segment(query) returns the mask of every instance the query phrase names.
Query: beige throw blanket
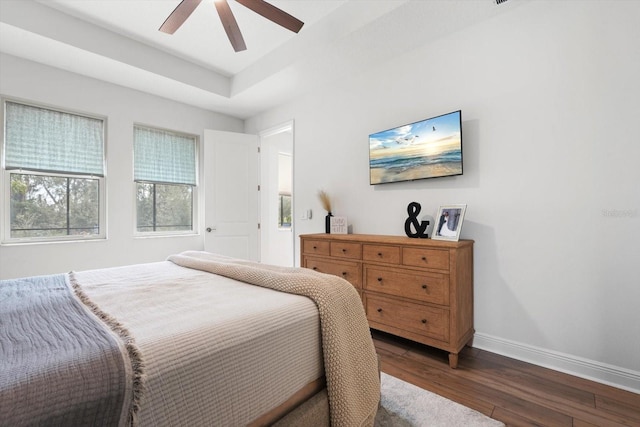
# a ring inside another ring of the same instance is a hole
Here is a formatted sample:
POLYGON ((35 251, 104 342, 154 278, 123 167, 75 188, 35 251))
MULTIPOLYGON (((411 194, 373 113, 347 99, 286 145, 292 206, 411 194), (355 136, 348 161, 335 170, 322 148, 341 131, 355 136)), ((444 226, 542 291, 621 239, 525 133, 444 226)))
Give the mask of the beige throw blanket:
POLYGON ((331 425, 335 427, 342 426, 372 426, 380 398, 380 385, 377 366, 377 359, 363 307, 357 291, 346 281, 338 277, 317 273, 311 270, 270 266, 197 251, 188 251, 177 255, 172 255, 167 259, 178 265, 209 272, 248 283, 284 292, 306 296, 313 300, 318 307, 321 323, 325 371, 330 409, 331 425))

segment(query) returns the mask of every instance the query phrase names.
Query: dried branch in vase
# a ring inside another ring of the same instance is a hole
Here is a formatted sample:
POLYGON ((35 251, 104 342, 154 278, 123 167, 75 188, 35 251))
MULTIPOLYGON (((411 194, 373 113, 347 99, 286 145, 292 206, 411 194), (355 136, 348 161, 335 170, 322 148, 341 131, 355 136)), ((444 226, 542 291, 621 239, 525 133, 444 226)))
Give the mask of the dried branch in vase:
POLYGON ((322 205, 323 209, 330 213, 331 211, 331 202, 329 197, 327 193, 323 190, 319 190, 318 192, 318 196, 322 205))

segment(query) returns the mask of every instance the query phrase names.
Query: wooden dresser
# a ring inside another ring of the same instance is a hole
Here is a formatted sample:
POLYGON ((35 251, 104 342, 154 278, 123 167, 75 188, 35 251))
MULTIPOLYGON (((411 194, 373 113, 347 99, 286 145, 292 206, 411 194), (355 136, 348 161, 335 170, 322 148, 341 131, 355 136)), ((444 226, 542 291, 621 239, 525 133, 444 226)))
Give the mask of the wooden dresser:
POLYGON ((448 351, 450 368, 457 368, 459 351, 473 338, 473 240, 463 240, 455 242, 392 236, 355 234, 310 234, 301 236, 301 266, 321 272, 343 277, 353 285, 361 295, 370 327, 448 351))

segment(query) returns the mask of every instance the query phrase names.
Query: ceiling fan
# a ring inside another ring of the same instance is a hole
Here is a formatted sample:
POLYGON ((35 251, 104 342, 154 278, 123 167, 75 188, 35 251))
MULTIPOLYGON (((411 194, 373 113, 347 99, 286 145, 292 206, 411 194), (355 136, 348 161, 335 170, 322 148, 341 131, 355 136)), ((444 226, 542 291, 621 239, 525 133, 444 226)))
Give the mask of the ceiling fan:
MULTIPOLYGON (((235 0, 239 3, 253 11, 279 25, 296 33, 300 31, 304 23, 291 15, 263 0, 235 0)), ((246 45, 236 20, 229 6, 227 0, 215 0, 214 3, 226 33, 233 47, 236 52, 246 50, 246 45)), ((173 34, 182 25, 195 9, 200 4, 202 0, 182 0, 161 26, 158 30, 169 34, 173 34)))

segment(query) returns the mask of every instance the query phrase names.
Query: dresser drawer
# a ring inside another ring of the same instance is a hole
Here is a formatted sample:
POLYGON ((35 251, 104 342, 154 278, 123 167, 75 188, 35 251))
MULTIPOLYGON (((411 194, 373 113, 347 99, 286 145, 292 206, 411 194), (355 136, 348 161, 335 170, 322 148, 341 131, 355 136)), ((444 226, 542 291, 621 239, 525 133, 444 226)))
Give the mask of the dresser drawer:
POLYGON ((316 271, 341 277, 348 281, 355 287, 359 289, 362 289, 361 280, 361 265, 358 263, 323 259, 321 258, 305 257, 305 261, 303 267, 316 271))
POLYGON ((400 247, 396 246, 389 246, 369 245, 365 244, 363 247, 363 260, 396 264, 400 264, 400 247))
POLYGON ((330 255, 333 257, 353 259, 362 259, 362 245, 359 243, 355 243, 339 242, 333 241, 335 242, 331 242, 330 249, 330 255))
POLYGON ((449 323, 448 310, 425 306, 417 304, 379 297, 368 294, 366 297, 366 312, 368 320, 373 323, 374 328, 376 323, 396 328, 439 340, 445 342, 449 342, 449 323))
POLYGON ((330 256, 330 241, 310 240, 303 240, 303 254, 312 254, 330 256))
POLYGON ((449 270, 449 250, 430 249, 407 247, 403 248, 403 264, 409 266, 422 267, 449 270))
POLYGON ((363 286, 365 290, 403 297, 418 301, 444 305, 449 305, 449 275, 445 274, 394 269, 390 268, 378 268, 375 266, 365 265, 364 268, 365 273, 363 286))

